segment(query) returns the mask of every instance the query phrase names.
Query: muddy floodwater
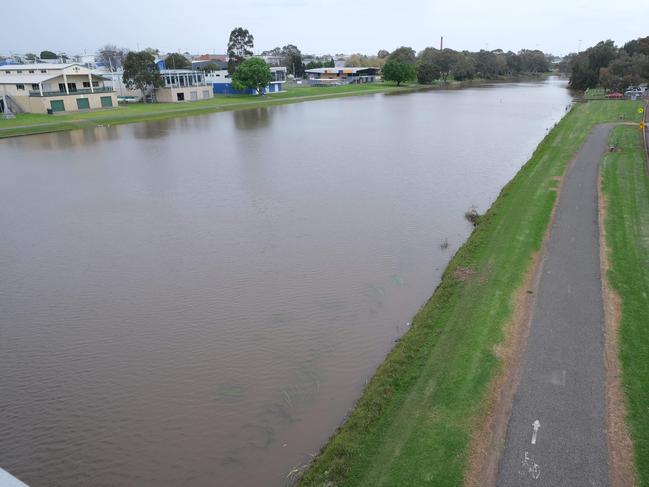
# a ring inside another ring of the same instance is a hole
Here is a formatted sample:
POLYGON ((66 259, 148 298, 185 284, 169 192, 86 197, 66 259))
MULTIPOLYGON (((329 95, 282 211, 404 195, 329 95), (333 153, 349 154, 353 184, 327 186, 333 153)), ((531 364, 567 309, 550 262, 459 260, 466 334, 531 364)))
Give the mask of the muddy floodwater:
POLYGON ((290 469, 308 461, 348 413, 372 373, 434 289, 448 260, 471 232, 463 213, 474 205, 482 213, 531 154, 548 129, 561 118, 572 98, 561 80, 551 79, 542 82, 493 85, 457 90, 335 99, 161 121, 0 140, 0 465, 33 487, 284 486, 290 469))

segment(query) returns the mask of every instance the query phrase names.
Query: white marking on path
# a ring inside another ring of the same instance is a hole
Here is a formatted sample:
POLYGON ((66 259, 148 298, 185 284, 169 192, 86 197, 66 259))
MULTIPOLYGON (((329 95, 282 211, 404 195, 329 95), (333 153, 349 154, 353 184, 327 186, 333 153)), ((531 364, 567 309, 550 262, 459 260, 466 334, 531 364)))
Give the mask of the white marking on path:
POLYGON ((530 475, 532 479, 537 480, 540 476, 541 471, 540 470, 540 466, 534 462, 534 460, 530 458, 528 453, 526 450, 524 453, 524 458, 522 462, 522 465, 526 472, 520 472, 524 475, 526 473, 530 475))
POLYGON ((532 425, 533 429, 533 432, 531 442, 532 445, 536 444, 537 434, 538 431, 540 427, 540 422, 537 418, 532 425))

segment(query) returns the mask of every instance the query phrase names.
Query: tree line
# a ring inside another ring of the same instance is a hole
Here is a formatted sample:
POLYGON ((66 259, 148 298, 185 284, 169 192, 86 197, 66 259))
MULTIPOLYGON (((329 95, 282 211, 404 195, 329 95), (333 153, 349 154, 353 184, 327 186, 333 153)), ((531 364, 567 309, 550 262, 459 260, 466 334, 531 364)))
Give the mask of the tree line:
POLYGON ((574 89, 584 90, 589 88, 602 87, 610 90, 621 91, 631 86, 640 84, 649 80, 649 36, 628 41, 621 48, 616 46, 612 40, 601 41, 595 45, 583 51, 566 56, 560 68, 570 74, 569 86, 574 89))
MULTIPOLYGON (((522 50, 517 53, 503 50, 457 51, 448 48, 444 49, 426 48, 417 53, 411 47, 403 46, 391 52, 382 49, 374 57, 358 53, 349 56, 344 65, 351 67, 375 67, 382 68, 384 79, 399 84, 416 80, 421 84, 430 84, 437 80, 445 82, 452 78, 456 80, 468 80, 476 78, 492 79, 547 72, 550 68, 550 56, 539 50, 522 50)), ((238 27, 231 31, 227 46, 228 70, 235 88, 240 89, 251 88, 261 93, 272 77, 269 65, 259 58, 253 58, 254 37, 246 28, 238 27)), ((159 54, 158 50, 148 49, 137 52, 107 45, 99 51, 99 56, 104 63, 114 69, 123 66, 124 72, 123 80, 127 86, 145 91, 149 87, 156 88, 163 84, 154 56, 159 54)), ((297 46, 289 44, 263 52, 261 56, 274 56, 278 58, 279 64, 286 67, 288 73, 298 77, 303 76, 306 69, 335 66, 334 58, 329 56, 312 60, 305 65, 301 51, 297 46)), ((165 64, 168 68, 191 69, 191 61, 181 53, 172 53, 166 57, 165 64)), ((205 66, 205 70, 212 70, 217 66, 205 66)))
POLYGON ((485 79, 493 79, 514 77, 529 74, 533 75, 549 71, 551 66, 550 62, 551 56, 539 50, 522 50, 516 53, 511 51, 506 52, 502 50, 458 51, 449 48, 439 49, 428 47, 417 53, 411 47, 401 46, 388 55, 383 66, 383 78, 389 81, 394 81, 398 84, 416 79, 419 84, 429 84, 438 80, 445 82, 451 78, 460 81, 478 78, 485 79))

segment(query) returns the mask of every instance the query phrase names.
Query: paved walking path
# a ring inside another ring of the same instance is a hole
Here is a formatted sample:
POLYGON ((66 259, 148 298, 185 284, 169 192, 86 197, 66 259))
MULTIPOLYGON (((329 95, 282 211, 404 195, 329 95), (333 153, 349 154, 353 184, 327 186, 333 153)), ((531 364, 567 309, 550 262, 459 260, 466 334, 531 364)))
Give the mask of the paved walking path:
POLYGON ((530 486, 608 486, 604 345, 604 324, 600 274, 598 214, 598 171, 612 125, 599 125, 591 132, 566 175, 543 267, 524 360, 521 382, 515 395, 505 446, 499 469, 497 485, 517 487, 530 486))

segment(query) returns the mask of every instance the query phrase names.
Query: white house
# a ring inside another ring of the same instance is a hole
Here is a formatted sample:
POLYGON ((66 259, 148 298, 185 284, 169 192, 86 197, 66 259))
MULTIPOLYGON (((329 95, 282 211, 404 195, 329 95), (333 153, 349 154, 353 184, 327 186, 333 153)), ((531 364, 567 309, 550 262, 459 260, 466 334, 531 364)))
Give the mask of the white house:
POLYGON ((0 66, 0 96, 3 100, 2 109, 7 105, 13 112, 41 113, 65 111, 76 111, 85 109, 102 108, 117 106, 117 100, 115 92, 111 88, 104 85, 104 77, 93 74, 90 69, 77 63, 53 64, 39 63, 37 64, 9 64, 0 66))

